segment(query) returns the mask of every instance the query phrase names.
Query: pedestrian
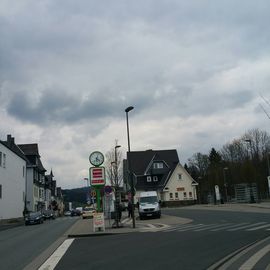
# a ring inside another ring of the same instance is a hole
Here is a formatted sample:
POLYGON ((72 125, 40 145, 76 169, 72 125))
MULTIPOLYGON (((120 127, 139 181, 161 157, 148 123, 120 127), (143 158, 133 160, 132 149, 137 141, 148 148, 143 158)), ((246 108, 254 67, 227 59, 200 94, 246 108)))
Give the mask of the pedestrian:
POLYGON ((132 206, 131 202, 128 202, 128 208, 127 206, 128 212, 128 217, 130 218, 132 214, 132 206))

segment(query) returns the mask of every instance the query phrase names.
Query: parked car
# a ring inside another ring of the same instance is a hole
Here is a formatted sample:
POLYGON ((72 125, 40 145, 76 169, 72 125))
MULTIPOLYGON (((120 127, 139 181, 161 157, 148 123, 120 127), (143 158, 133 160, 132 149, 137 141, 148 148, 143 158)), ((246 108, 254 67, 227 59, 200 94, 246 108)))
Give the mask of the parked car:
POLYGON ((71 216, 71 211, 67 210, 69 211, 65 211, 64 213, 64 216, 71 216))
POLYGON ((43 213, 44 220, 45 219, 55 219, 55 215, 53 210, 45 210, 43 213))
POLYGON ((92 218, 94 213, 97 211, 92 207, 86 207, 83 209, 82 216, 83 219, 88 218, 92 218))
POLYGON ((81 215, 81 211, 76 209, 72 209, 71 214, 71 216, 80 216, 81 215))
POLYGON ((43 223, 44 218, 43 217, 42 213, 40 212, 31 212, 27 214, 25 218, 25 225, 35 224, 39 224, 43 223))

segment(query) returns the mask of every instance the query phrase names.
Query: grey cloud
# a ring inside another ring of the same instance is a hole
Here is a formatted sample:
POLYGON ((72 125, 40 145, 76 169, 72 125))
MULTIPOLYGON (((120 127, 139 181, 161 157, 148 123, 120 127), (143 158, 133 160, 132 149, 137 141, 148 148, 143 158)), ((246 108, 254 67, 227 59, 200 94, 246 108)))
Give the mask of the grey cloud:
POLYGON ((69 94, 62 91, 54 91, 48 90, 42 92, 39 98, 36 100, 32 98, 31 93, 18 92, 11 98, 7 108, 7 112, 14 117, 24 121, 34 123, 38 125, 59 123, 66 124, 74 124, 81 121, 106 118, 118 117, 122 117, 125 107, 131 104, 137 104, 137 111, 146 107, 151 103, 151 100, 144 95, 144 97, 134 97, 130 103, 123 102, 123 100, 118 99, 116 93, 111 96, 105 93, 95 94, 94 93, 90 95, 85 99, 80 98, 80 95, 69 94))

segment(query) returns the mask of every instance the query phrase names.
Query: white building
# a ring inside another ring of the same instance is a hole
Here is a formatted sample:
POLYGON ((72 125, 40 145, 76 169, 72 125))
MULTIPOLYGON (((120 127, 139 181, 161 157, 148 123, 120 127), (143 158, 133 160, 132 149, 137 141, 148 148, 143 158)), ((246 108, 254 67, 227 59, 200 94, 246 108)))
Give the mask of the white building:
POLYGON ((38 148, 38 144, 34 143, 30 144, 19 144, 18 146, 23 152, 27 159, 27 169, 26 192, 26 206, 28 211, 41 211, 46 209, 45 204, 45 174, 46 170, 43 166, 40 157, 38 148))
MULTIPOLYGON (((131 169, 134 176, 136 193, 134 197, 135 204, 141 192, 146 191, 157 191, 160 200, 162 201, 163 205, 170 206, 192 204, 196 203, 197 199, 196 186, 198 185, 180 163, 176 149, 170 150, 152 150, 128 152, 128 158, 130 159, 131 169)), ((128 178, 127 169, 127 161, 125 161, 124 167, 124 172, 125 184, 128 178)))
POLYGON ((14 139, 11 135, 7 135, 7 141, 0 141, 0 221, 4 219, 20 218, 23 217, 23 214, 25 202, 26 174, 26 158, 23 153, 16 145, 14 139))

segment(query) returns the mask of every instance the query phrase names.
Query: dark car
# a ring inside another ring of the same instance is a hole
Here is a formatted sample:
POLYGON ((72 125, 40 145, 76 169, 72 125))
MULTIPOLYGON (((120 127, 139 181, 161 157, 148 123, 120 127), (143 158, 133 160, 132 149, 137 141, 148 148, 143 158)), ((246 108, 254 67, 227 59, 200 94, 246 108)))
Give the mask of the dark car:
POLYGON ((55 219, 55 215, 53 210, 45 210, 43 213, 44 220, 45 219, 55 219))
POLYGON ((80 216, 81 215, 81 211, 77 209, 72 209, 71 212, 71 216, 80 216))
POLYGON ((39 224, 43 223, 43 216, 41 212, 30 212, 30 213, 26 215, 25 220, 25 225, 35 224, 39 224))

